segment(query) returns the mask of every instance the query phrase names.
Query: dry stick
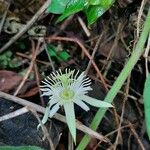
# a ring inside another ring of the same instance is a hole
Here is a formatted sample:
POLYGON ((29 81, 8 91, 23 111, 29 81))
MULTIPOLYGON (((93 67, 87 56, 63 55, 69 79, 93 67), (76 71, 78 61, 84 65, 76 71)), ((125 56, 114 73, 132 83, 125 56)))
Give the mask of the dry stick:
POLYGON ((117 30, 115 39, 113 44, 110 50, 106 60, 102 69, 102 71, 105 67, 106 69, 105 68, 106 72, 105 70, 104 74, 106 76, 107 71, 109 67, 111 64, 111 63, 110 61, 106 67, 106 65, 111 56, 113 57, 114 53, 115 50, 118 43, 118 41, 120 37, 119 35, 121 30, 122 30, 122 25, 123 24, 119 23, 117 30))
MULTIPOLYGON (((33 66, 35 75, 36 83, 38 87, 38 89, 40 96, 40 100, 43 107, 45 106, 45 103, 42 96, 41 97, 42 93, 40 89, 40 78, 37 65, 36 61, 34 61, 34 65, 33 66)), ((35 49, 33 47, 32 49, 32 53, 34 54, 35 53, 35 49)))
POLYGON ((11 3, 11 1, 8 1, 6 9, 1 20, 0 25, 0 35, 2 30, 7 14, 11 3))
POLYGON ((143 56, 144 58, 145 56, 145 64, 146 72, 146 76, 147 78, 149 74, 148 67, 148 56, 150 49, 150 33, 149 35, 148 42, 146 47, 145 52, 143 56))
POLYGON ((130 128, 133 134, 137 140, 141 148, 141 150, 145 150, 144 146, 141 141, 139 137, 132 124, 129 122, 130 126, 130 128))
MULTIPOLYGON (((107 137, 108 137, 116 133, 117 131, 118 133, 118 130, 122 129, 121 130, 125 128, 129 128, 130 126, 128 123, 127 125, 121 126, 120 129, 119 129, 114 130, 104 136, 107 137)), ((98 146, 103 142, 101 141, 99 141, 97 145, 93 148, 93 150, 97 150, 98 146)))
POLYGON ((90 32, 86 26, 86 25, 82 19, 82 18, 78 16, 77 18, 81 26, 85 33, 87 37, 90 37, 91 33, 90 35, 90 32))
MULTIPOLYGON (((30 60, 33 59, 29 57, 31 56, 18 52, 15 54, 26 59, 30 60)), ((45 65, 50 66, 49 62, 47 62, 36 59, 35 61, 38 63, 45 65)))
POLYGON ((139 38, 140 32, 140 22, 144 8, 145 3, 146 5, 147 0, 142 0, 142 1, 138 15, 137 26, 137 40, 139 38))
POLYGON ((115 143, 113 149, 115 150, 117 146, 119 138, 121 134, 121 127, 123 120, 125 109, 126 99, 127 101, 129 91, 130 79, 130 74, 127 80, 127 83, 125 92, 125 96, 123 100, 122 112, 120 117, 120 121, 118 129, 119 129, 117 135, 115 143))
POLYGON ((50 55, 48 51, 47 44, 45 41, 45 40, 44 38, 43 42, 45 50, 49 60, 52 67, 53 72, 55 72, 56 71, 54 66, 50 55))
MULTIPOLYGON (((25 100, 14 96, 8 94, 1 91, 0 92, 0 97, 5 98, 7 100, 12 101, 21 105, 30 107, 31 108, 38 112, 43 113, 44 115, 45 111, 45 108, 41 106, 25 100)), ((102 135, 94 131, 81 123, 80 121, 76 120, 76 125, 77 129, 90 135, 91 136, 95 137, 96 138, 105 142, 107 142, 110 140, 106 138, 102 135)), ((56 113, 57 114, 53 117, 56 119, 62 122, 66 123, 66 119, 63 115, 56 113)))
POLYGON ((39 123, 40 124, 45 137, 48 139, 50 145, 50 149, 53 150, 55 150, 55 148, 51 138, 49 135, 49 133, 46 127, 44 127, 46 126, 42 124, 42 122, 39 117, 37 113, 34 109, 30 108, 29 109, 32 113, 37 119, 39 123))
POLYGON ((26 106, 22 108, 8 114, 4 115, 0 117, 0 122, 3 121, 13 118, 28 112, 29 111, 26 106))
POLYGON ((131 131, 129 134, 128 140, 127 149, 130 150, 131 148, 130 149, 131 145, 131 139, 133 134, 132 133, 131 131))
POLYGON ((86 67, 85 73, 88 74, 90 68, 92 63, 92 60, 94 60, 94 57, 99 45, 102 38, 104 34, 104 31, 98 38, 98 39, 93 50, 92 55, 89 61, 87 68, 86 67))
MULTIPOLYGON (((58 37, 52 37, 54 36, 50 37, 45 38, 50 42, 53 40, 69 41, 72 42, 77 43, 79 46, 90 60, 91 58, 91 57, 89 53, 82 43, 76 38, 61 37, 57 36, 58 37)), ((94 61, 95 60, 92 60, 92 64, 99 76, 105 89, 108 90, 107 85, 99 69, 94 61)))
MULTIPOLYGON (((29 75, 32 70, 33 66, 34 66, 34 62, 36 58, 37 53, 39 49, 40 43, 40 42, 39 40, 34 54, 33 55, 32 60, 29 67, 27 72, 24 77, 22 81, 18 87, 14 94, 15 97, 23 86, 29 75)), ((34 48, 34 44, 32 41, 32 48, 34 48)))
POLYGON ((45 13, 44 12, 50 4, 51 2, 51 0, 47 0, 43 5, 38 11, 24 27, 14 36, 0 49, 0 53, 4 51, 9 47, 18 39, 30 28, 33 24, 37 21, 41 14, 45 13))

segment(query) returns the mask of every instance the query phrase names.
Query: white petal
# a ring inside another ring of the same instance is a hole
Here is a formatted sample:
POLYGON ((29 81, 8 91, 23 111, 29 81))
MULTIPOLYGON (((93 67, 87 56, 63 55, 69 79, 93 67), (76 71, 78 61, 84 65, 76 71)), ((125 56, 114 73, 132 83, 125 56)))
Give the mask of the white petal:
POLYGON ((93 106, 98 107, 113 107, 110 103, 103 101, 90 97, 86 95, 82 95, 81 98, 82 100, 93 106))
POLYGON ((52 96, 51 95, 50 100, 49 104, 50 102, 50 107, 56 103, 58 102, 58 98, 54 97, 56 96, 52 96))
POLYGON ((75 143, 76 143, 76 129, 75 118, 74 105, 71 101, 70 103, 66 103, 65 102, 64 107, 66 118, 67 123, 72 136, 75 143))
POLYGON ((86 111, 89 111, 90 110, 88 106, 81 100, 75 100, 74 103, 75 103, 79 106, 86 111))
POLYGON ((50 111, 49 116, 50 118, 53 117, 54 114, 58 111, 59 107, 59 103, 55 104, 57 105, 54 105, 50 111))
POLYGON ((41 88, 41 91, 44 92, 49 92, 47 91, 51 92, 53 91, 49 88, 43 87, 45 88, 41 88))
POLYGON ((87 76, 83 73, 85 72, 82 72, 77 79, 78 81, 82 82, 83 78, 87 76))
POLYGON ((78 73, 79 75, 79 70, 78 70, 74 77, 74 79, 77 79, 78 73))
POLYGON ((44 125, 47 121, 49 116, 50 107, 49 103, 45 110, 44 116, 42 120, 42 122, 44 125))

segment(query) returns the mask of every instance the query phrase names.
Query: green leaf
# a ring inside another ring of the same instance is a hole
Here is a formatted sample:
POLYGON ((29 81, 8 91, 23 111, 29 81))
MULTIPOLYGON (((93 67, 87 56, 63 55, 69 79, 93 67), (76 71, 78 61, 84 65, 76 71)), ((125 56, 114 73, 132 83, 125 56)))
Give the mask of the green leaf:
POLYGON ((89 0, 89 4, 92 5, 99 5, 101 1, 102 0, 89 0))
POLYGON ((65 51, 61 51, 58 55, 60 63, 62 61, 67 61, 70 57, 70 55, 64 50, 65 51))
POLYGON ((144 90, 143 96, 144 98, 144 106, 145 118, 147 131, 149 139, 150 141, 150 73, 148 77, 146 80, 144 90))
POLYGON ((48 48, 48 54, 52 57, 54 57, 60 62, 68 60, 68 58, 71 56, 67 53, 68 52, 64 50, 59 52, 56 51, 56 47, 52 45, 48 44, 47 50, 48 48))
POLYGON ((88 22, 88 26, 89 25, 93 24, 96 20, 106 12, 106 9, 101 6, 97 5, 95 6, 91 6, 87 9, 85 11, 87 18, 88 22))
POLYGON ((45 150, 41 148, 36 146, 0 146, 0 150, 45 150))
POLYGON ((69 1, 70 0, 52 0, 52 1, 47 10, 47 12, 56 14, 60 14, 64 12, 65 8, 69 1))
POLYGON ((56 51, 55 48, 56 50, 55 46, 49 44, 47 45, 48 53, 52 58, 53 56, 56 57, 57 53, 56 55, 56 51))
POLYGON ((71 134, 76 145, 76 129, 75 118, 74 105, 71 101, 70 103, 65 103, 64 106, 65 114, 67 123, 71 134))
POLYGON ((113 107, 110 103, 103 101, 90 97, 86 95, 83 95, 81 98, 82 100, 91 105, 95 107, 113 107))
POLYGON ((80 11, 84 9, 88 6, 88 4, 87 0, 70 0, 70 1, 66 7, 62 15, 58 18, 57 23, 63 20, 67 17, 80 11))

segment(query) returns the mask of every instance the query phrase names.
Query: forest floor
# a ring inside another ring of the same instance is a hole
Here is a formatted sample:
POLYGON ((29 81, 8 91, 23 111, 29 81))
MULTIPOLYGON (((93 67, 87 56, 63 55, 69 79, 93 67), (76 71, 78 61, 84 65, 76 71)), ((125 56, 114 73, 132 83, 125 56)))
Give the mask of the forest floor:
MULTIPOLYGON (((35 145, 47 149, 51 146, 51 140, 56 149, 61 150, 67 150, 69 145, 71 145, 66 123, 62 122, 61 118, 57 118, 50 119, 46 126, 46 130, 50 135, 50 140, 45 137, 42 131, 37 130, 38 121, 39 117, 42 118, 42 110, 40 106, 45 107, 48 101, 48 97, 41 97, 40 85, 42 80, 52 72, 59 69, 63 70, 66 68, 74 69, 82 71, 86 71, 87 75, 92 79, 92 86, 93 90, 89 94, 95 98, 103 100, 124 67, 130 56, 137 42, 137 36, 141 31, 144 20, 150 5, 148 1, 143 8, 144 10, 140 19, 140 27, 137 31, 137 23, 142 0, 119 0, 89 28, 87 26, 87 21, 85 16, 82 12, 72 15, 62 22, 58 24, 55 23, 58 16, 50 13, 42 14, 34 22, 33 26, 40 25, 46 28, 46 36, 31 36, 28 32, 22 33, 15 40, 14 36, 18 33, 12 33, 11 29, 1 30, 0 37, 0 68, 0 101, 0 116, 7 115, 5 119, 0 117, 0 145, 12 145, 16 146, 25 145, 35 145), (32 110, 25 108, 30 105, 32 110), (10 41, 13 42, 7 47, 10 41), (27 101, 22 102, 23 99, 27 101), (10 112, 16 112, 13 114, 10 112)), ((96 132, 108 138, 110 142, 103 142, 93 136, 86 150, 94 149, 107 150, 105 149, 130 150, 139 150, 150 149, 150 143, 146 132, 144 115, 143 96, 144 83, 146 78, 147 70, 145 63, 145 57, 142 55, 118 94, 113 101, 114 109, 109 109, 98 128, 96 132)), ((11 2, 8 8, 6 18, 11 16, 16 22, 20 22, 22 25, 27 23, 36 13, 44 3, 46 1, 40 0, 34 0, 30 1, 17 0, 11 2), (18 17, 20 20, 16 21, 18 17)), ((76 118, 83 124, 88 127, 95 114, 98 109, 93 107, 87 112, 75 106, 76 118)), ((4 3, 0 1, 0 19, 2 20, 7 8, 4 3)), ((85 132, 81 129, 77 131, 77 145, 79 144, 85 132)), ((64 115, 63 109, 60 109, 58 113, 64 115)), ((41 32, 41 28, 40 30, 36 32, 41 32)))

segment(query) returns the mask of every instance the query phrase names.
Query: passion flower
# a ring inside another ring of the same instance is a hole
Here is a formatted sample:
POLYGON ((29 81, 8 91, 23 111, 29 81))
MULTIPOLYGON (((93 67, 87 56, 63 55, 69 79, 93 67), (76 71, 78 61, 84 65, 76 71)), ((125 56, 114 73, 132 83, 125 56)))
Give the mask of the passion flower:
POLYGON ((112 107, 112 105, 111 104, 88 96, 88 91, 92 90, 91 86, 90 88, 91 83, 91 79, 85 75, 83 71, 80 75, 79 71, 75 72, 75 70, 66 69, 64 74, 61 70, 52 73, 42 81, 43 85, 41 87, 41 91, 43 92, 42 96, 47 96, 49 97, 49 101, 45 111, 44 118, 43 116, 42 122, 43 124, 47 122, 48 118, 49 117, 53 117, 58 110, 61 106, 64 108, 66 119, 69 129, 74 140, 75 143, 76 141, 76 135, 75 116, 74 103, 76 104, 86 111, 90 109, 88 105, 86 103, 96 107, 112 107))

